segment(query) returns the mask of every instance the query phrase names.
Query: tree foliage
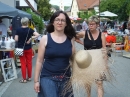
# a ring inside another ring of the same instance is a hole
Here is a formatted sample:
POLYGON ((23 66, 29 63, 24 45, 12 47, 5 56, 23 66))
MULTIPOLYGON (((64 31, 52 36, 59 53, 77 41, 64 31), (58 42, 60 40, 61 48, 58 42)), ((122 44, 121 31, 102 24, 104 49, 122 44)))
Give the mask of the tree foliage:
POLYGON ((64 10, 66 10, 71 7, 69 6, 64 6, 64 10))
POLYGON ((53 5, 51 6, 57 10, 59 10, 59 6, 55 5, 53 5))
POLYGON ((49 1, 51 0, 38 0, 38 10, 44 19, 45 20, 51 19, 50 18, 51 14, 52 16, 51 8, 51 4, 49 4, 49 1))
POLYGON ((33 21, 35 25, 38 29, 37 29, 39 33, 42 33, 42 31, 44 27, 44 25, 41 17, 37 15, 29 9, 26 9, 26 12, 31 14, 32 16, 32 21, 33 21))
POLYGON ((78 17, 82 18, 83 21, 86 17, 87 20, 90 16, 95 15, 95 11, 93 10, 88 10, 90 11, 87 10, 83 12, 78 12, 78 17))
POLYGON ((127 20, 130 14, 130 9, 129 11, 130 7, 130 0, 101 0, 100 3, 100 12, 106 11, 106 10, 114 13, 118 15, 118 17, 115 17, 120 20, 120 21, 127 20))

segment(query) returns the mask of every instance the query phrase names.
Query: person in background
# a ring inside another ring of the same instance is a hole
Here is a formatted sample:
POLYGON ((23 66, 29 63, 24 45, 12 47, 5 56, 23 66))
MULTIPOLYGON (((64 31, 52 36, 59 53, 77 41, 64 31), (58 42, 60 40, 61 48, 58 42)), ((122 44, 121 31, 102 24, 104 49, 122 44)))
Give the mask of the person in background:
POLYGON ((39 43, 42 37, 41 34, 37 39, 38 43, 39 43))
POLYGON ((7 33, 8 35, 7 36, 11 37, 12 35, 12 30, 10 25, 8 29, 7 28, 7 33))
POLYGON ((80 31, 82 28, 81 24, 78 22, 77 21, 77 26, 76 27, 77 31, 80 31))
POLYGON ((77 31, 76 26, 77 26, 77 22, 75 21, 74 20, 72 25, 75 30, 76 31, 77 31))
POLYGON ((64 92, 65 83, 66 85, 69 79, 70 79, 71 73, 70 65, 69 61, 72 55, 74 54, 75 50, 74 46, 74 42, 76 35, 75 31, 71 24, 71 22, 68 16, 65 12, 61 11, 58 11, 54 13, 50 19, 50 22, 48 26, 47 27, 48 34, 43 36, 40 42, 38 50, 38 55, 36 63, 34 81, 34 88, 37 93, 38 93, 38 97, 74 97, 69 95, 73 94, 74 93, 68 91, 64 95, 63 90, 64 92))
POLYGON ((130 37, 130 21, 128 21, 127 28, 126 30, 125 28, 125 34, 129 35, 130 37))
POLYGON ((21 22, 22 26, 16 30, 15 38, 15 42, 16 41, 18 42, 18 46, 16 47, 21 48, 23 48, 24 45, 24 50, 23 56, 19 56, 21 64, 21 70, 23 79, 22 79, 18 82, 22 83, 26 83, 27 81, 31 81, 32 73, 32 47, 31 40, 36 38, 40 35, 39 34, 30 28, 28 26, 29 19, 26 17, 25 17, 21 19, 21 22), (24 44, 24 42, 25 43, 25 47, 24 44), (27 36, 27 41, 26 39, 27 36), (27 78, 26 76, 27 73, 27 78))
MULTIPOLYGON (((2 18, 0 18, 0 40, 2 40, 2 37, 7 37, 7 28, 5 24, 3 23, 2 22, 2 18)), ((5 58, 5 51, 1 51, 0 54, 0 59, 3 59, 3 55, 5 58)), ((0 43, 0 48, 2 48, 1 44, 0 43)), ((5 44, 4 47, 5 49, 5 44)))
MULTIPOLYGON (((96 29, 99 27, 99 18, 96 16, 91 16, 88 20, 88 28, 89 30, 86 29, 85 31, 82 31, 78 33, 77 33, 76 37, 77 35, 76 42, 77 42, 84 45, 84 50, 91 50, 104 48, 105 50, 106 46, 106 42, 105 35, 98 30, 100 29, 96 29), (84 38, 84 41, 83 42, 78 39, 79 38, 84 38), (92 35, 93 39, 91 37, 92 35)), ((104 82, 103 75, 101 78, 96 80, 95 82, 97 86, 97 89, 98 97, 103 97, 104 93, 103 86, 103 80, 104 82)), ((91 86, 87 85, 86 85, 87 87, 87 91, 86 89, 88 96, 86 97, 91 97, 91 86)), ((94 68, 92 72, 96 72, 94 70, 94 68)), ((94 61, 96 60, 94 59, 93 59, 94 61)), ((101 64, 104 65, 106 64, 101 64)))
POLYGON ((7 28, 5 24, 3 23, 2 22, 2 18, 0 18, 0 35, 3 36, 7 37, 7 28))
POLYGON ((85 18, 83 23, 82 24, 82 30, 85 31, 88 29, 87 19, 85 18))
POLYGON ((126 51, 130 51, 130 21, 128 21, 127 27, 126 31, 125 29, 126 35, 124 37, 124 50, 126 51))
POLYGON ((122 26, 124 28, 122 29, 124 34, 125 34, 125 29, 127 29, 127 24, 128 22, 126 18, 126 22, 125 20, 122 26))

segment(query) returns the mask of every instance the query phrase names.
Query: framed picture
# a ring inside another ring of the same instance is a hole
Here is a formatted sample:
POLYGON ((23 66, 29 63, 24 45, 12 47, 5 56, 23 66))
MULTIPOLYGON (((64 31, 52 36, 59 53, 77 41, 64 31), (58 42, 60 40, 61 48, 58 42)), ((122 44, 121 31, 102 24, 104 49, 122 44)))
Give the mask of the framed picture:
POLYGON ((2 73, 4 78, 5 83, 6 82, 17 78, 16 68, 14 63, 14 59, 12 58, 6 58, 8 59, 4 59, 0 60, 1 62, 2 73))

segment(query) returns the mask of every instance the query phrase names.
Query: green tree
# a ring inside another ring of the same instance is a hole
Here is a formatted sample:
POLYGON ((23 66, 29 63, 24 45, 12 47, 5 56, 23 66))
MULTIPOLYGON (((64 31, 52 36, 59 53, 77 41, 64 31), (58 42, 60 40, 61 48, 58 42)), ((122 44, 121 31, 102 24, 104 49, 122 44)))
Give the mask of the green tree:
POLYGON ((49 4, 49 1, 51 0, 38 0, 38 10, 43 18, 45 19, 43 20, 47 20, 50 19, 51 14, 52 16, 51 8, 51 4, 49 4))
POLYGON ((51 6, 57 10, 59 10, 59 6, 55 5, 53 5, 51 6))
POLYGON ((71 6, 64 6, 64 10, 66 10, 71 6))
POLYGON ((100 3, 100 12, 106 11, 106 10, 117 14, 119 16, 114 18, 117 19, 115 18, 119 19, 121 21, 128 19, 128 18, 130 14, 130 9, 129 11, 130 7, 130 0, 101 0, 100 3))
POLYGON ((41 35, 42 33, 42 31, 44 27, 44 25, 41 17, 37 15, 29 9, 26 9, 26 12, 31 14, 32 16, 32 20, 37 28, 38 31, 41 35))
POLYGON ((86 17, 87 20, 90 16, 95 15, 95 11, 94 10, 90 10, 90 11, 87 10, 83 12, 78 12, 78 17, 82 18, 83 21, 86 17))

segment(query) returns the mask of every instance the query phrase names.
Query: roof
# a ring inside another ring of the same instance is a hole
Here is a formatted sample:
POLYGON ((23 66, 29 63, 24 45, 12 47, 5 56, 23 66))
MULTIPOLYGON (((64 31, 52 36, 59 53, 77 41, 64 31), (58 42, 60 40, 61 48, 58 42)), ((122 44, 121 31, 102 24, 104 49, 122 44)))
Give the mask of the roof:
POLYGON ((85 11, 89 9, 95 7, 93 6, 99 5, 99 0, 77 0, 78 7, 80 11, 85 11))
POLYGON ((91 4, 89 8, 93 8, 95 6, 99 6, 99 0, 95 0, 92 4, 92 6, 91 4))

